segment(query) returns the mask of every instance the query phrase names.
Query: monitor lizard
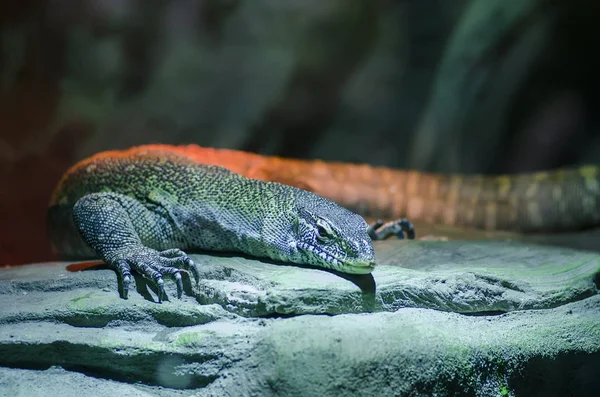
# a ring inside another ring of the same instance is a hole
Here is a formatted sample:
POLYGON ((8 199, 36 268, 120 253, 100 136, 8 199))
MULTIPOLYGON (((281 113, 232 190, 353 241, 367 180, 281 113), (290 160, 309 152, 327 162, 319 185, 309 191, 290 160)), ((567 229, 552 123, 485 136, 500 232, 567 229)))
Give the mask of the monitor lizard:
POLYGON ((375 267, 375 258, 371 240, 385 238, 392 233, 414 239, 412 224, 402 217, 481 228, 526 231, 571 230, 600 224, 600 174, 595 166, 522 175, 490 177, 430 174, 363 165, 289 159, 231 150, 206 148, 198 146, 143 145, 126 150, 102 152, 81 161, 66 172, 53 193, 48 210, 48 228, 55 251, 64 258, 100 257, 116 269, 123 281, 120 295, 126 299, 132 269, 157 283, 159 300, 165 297, 163 276, 173 277, 180 298, 183 290, 180 269, 188 270, 198 281, 199 269, 183 250, 195 249, 236 252, 291 263, 312 265, 351 274, 370 273, 375 267), (401 218, 393 222, 368 225, 361 215, 401 218))

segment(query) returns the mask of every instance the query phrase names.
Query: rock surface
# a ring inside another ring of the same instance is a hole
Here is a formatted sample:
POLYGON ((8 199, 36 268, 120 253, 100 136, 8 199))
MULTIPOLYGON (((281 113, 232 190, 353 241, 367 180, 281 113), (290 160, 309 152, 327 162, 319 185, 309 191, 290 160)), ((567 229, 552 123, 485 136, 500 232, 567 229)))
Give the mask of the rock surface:
POLYGON ((118 298, 116 273, 98 266, 74 273, 72 264, 59 262, 0 270, 0 293, 3 303, 0 314, 0 394, 32 396, 54 394, 63 396, 88 394, 137 396, 160 395, 412 395, 591 395, 600 385, 600 254, 516 243, 487 242, 388 241, 375 244, 380 266, 369 276, 344 278, 324 271, 227 256, 193 255, 203 271, 198 287, 186 282, 186 297, 177 301, 173 282, 167 282, 171 301, 155 304, 154 295, 138 277, 127 301, 118 298))

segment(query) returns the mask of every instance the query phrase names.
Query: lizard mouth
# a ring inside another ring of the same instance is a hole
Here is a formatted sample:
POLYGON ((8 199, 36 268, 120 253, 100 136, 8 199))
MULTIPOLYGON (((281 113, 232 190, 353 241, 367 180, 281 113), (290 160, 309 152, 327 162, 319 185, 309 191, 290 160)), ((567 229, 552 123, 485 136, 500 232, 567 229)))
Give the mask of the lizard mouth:
POLYGON ((351 261, 344 261, 318 248, 306 243, 298 243, 298 248, 311 252, 321 258, 330 268, 347 273, 356 274, 367 274, 372 272, 375 266, 375 262, 351 261))
POLYGON ((368 262, 364 263, 360 263, 362 264, 354 263, 345 265, 344 268, 345 269, 347 273, 358 274, 366 274, 371 273, 374 269, 376 265, 375 262, 368 262))

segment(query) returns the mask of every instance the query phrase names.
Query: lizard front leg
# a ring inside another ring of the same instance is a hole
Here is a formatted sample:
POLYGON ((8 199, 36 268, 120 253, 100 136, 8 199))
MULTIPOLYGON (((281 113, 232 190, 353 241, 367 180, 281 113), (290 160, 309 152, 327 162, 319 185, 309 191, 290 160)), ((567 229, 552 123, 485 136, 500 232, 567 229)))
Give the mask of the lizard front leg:
POLYGON ((176 242, 168 228, 168 221, 163 214, 151 211, 134 198, 116 193, 94 193, 85 196, 78 200, 73 209, 73 219, 84 241, 109 265, 114 267, 122 278, 123 289, 120 293, 121 297, 127 299, 131 269, 157 284, 159 303, 166 297, 164 286, 163 276, 171 277, 176 281, 178 298, 182 297, 183 285, 179 269, 184 269, 192 273, 197 282, 199 278, 199 271, 196 265, 183 251, 172 247, 176 242))

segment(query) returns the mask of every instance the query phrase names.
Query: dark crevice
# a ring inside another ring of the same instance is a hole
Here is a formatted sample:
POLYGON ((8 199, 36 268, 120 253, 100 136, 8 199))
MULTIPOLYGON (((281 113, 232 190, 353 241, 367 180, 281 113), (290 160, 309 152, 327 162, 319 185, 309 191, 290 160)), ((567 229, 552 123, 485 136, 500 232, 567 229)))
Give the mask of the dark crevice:
MULTIPOLYGON (((569 304, 585 300, 592 297, 597 295, 598 291, 595 291, 590 288, 590 289, 581 292, 581 293, 574 296, 570 299, 560 302, 555 303, 557 304, 548 305, 547 307, 539 308, 532 308, 529 310, 541 310, 557 308, 569 304)), ((527 308, 522 310, 528 310, 527 308)))
POLYGON ((520 371, 514 371, 508 377, 508 383, 516 396, 597 396, 600 389, 600 351, 589 354, 577 352, 565 352, 553 357, 535 357, 528 361, 520 371))
POLYGON ((514 365, 500 357, 478 357, 474 355, 474 365, 477 369, 477 381, 473 381, 473 372, 468 370, 461 372, 445 374, 431 382, 426 382, 414 384, 411 391, 416 395, 431 395, 474 396, 483 395, 543 397, 554 396, 596 396, 600 386, 600 379, 597 375, 600 362, 600 352, 590 354, 569 352, 563 352, 557 355, 542 357, 537 356, 525 361, 522 365, 514 365), (486 389, 490 394, 485 393, 486 389))
POLYGON ((489 316, 497 316, 502 315, 508 313, 508 311, 500 310, 491 310, 487 311, 469 312, 464 312, 460 313, 460 312, 457 313, 466 316, 470 316, 477 317, 482 316, 480 317, 489 316))
POLYGON ((270 319, 284 319, 296 317, 307 316, 335 317, 336 316, 348 314, 358 314, 355 312, 351 312, 329 313, 312 313, 306 312, 308 313, 269 313, 258 315, 252 316, 249 318, 270 319))
POLYGON ((185 378, 176 376, 178 368, 187 364, 204 363, 223 359, 215 355, 180 355, 163 352, 145 352, 141 354, 129 355, 101 348, 74 344, 63 341, 59 341, 44 345, 22 344, 5 345, 0 347, 0 366, 11 368, 38 370, 46 370, 53 366, 59 366, 67 370, 98 378, 128 383, 142 383, 151 386, 158 386, 188 389, 205 387, 216 379, 217 375, 204 375, 192 374, 186 370, 185 378), (167 377, 157 376, 157 368, 161 368, 161 373, 166 373, 167 377))
POLYGON ((335 313, 327 312, 309 312, 279 313, 271 312, 267 313, 246 315, 229 310, 223 306, 222 307, 232 313, 251 319, 285 319, 304 316, 317 316, 332 317, 349 314, 380 313, 392 313, 402 309, 418 309, 431 310, 448 313, 453 313, 466 316, 480 317, 489 316, 497 316, 509 313, 511 311, 499 310, 482 311, 472 312, 465 312, 445 310, 429 307, 423 307, 407 306, 391 310, 387 310, 379 308, 373 310, 351 311, 353 310, 335 313))
POLYGON ((267 313, 265 314, 251 316, 251 318, 268 319, 284 319, 303 316, 307 315, 316 316, 334 317, 337 314, 325 313, 267 313))

